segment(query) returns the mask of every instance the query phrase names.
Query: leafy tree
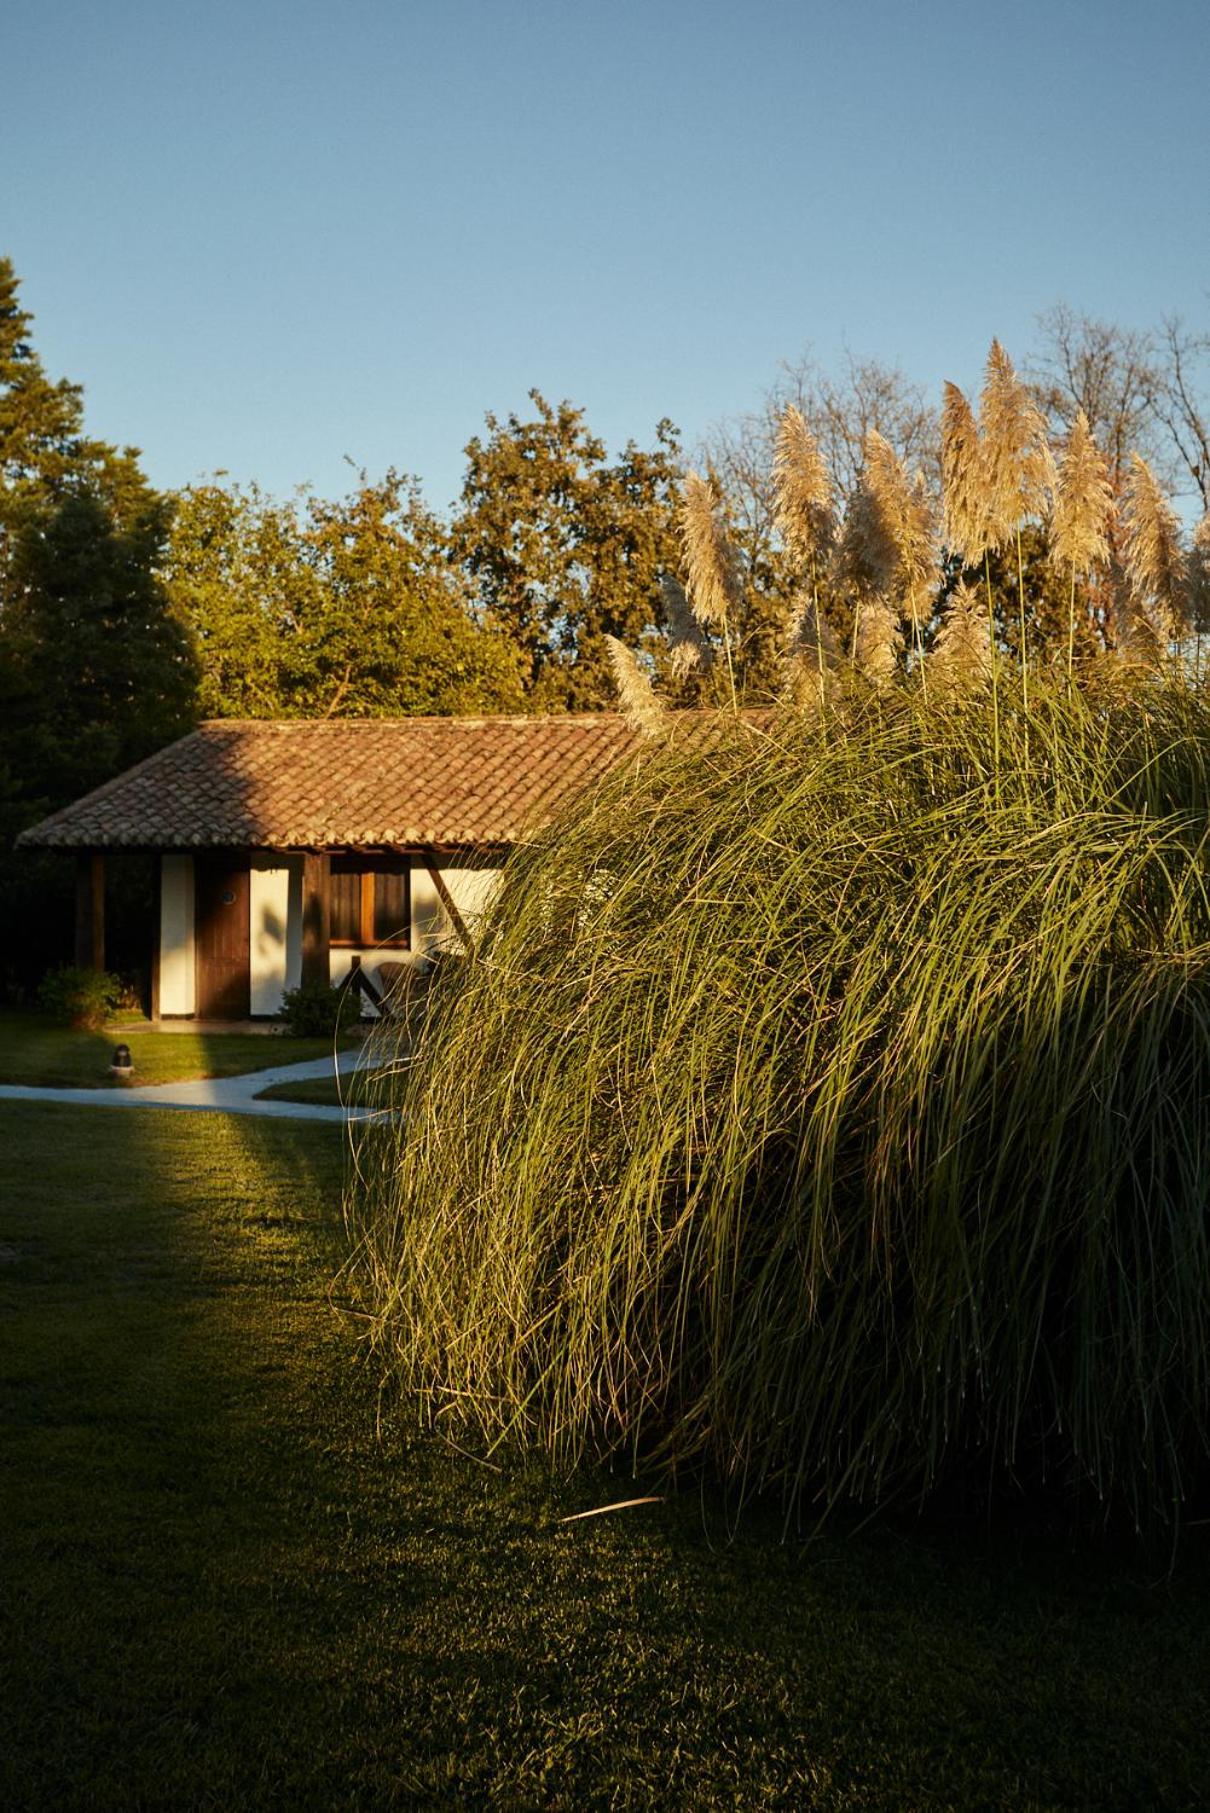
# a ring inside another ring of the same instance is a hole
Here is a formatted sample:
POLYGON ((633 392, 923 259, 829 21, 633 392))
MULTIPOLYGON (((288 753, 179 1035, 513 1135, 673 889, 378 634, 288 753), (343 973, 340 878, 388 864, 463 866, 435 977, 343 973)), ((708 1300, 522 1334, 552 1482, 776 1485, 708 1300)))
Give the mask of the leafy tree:
POLYGON ((32 315, 20 305, 18 280, 11 259, 0 256, 0 609, 11 594, 14 539, 38 512, 71 493, 86 489, 106 502, 118 522, 130 523, 142 515, 153 495, 139 467, 137 448, 121 449, 87 436, 83 428, 83 388, 66 380, 49 380, 31 341, 32 315))
MULTIPOLYGON (((5 952, 5 981, 27 986, 42 967, 63 957, 70 922, 71 876, 60 858, 10 854, 11 837, 39 817, 106 779, 187 728, 193 717, 193 669, 189 641, 153 574, 166 528, 166 505, 145 480, 134 448, 118 449, 85 433, 81 387, 48 378, 31 342, 32 317, 21 306, 12 261, 0 258, 0 942, 5 952)), ((120 926, 139 890, 111 889, 111 923, 120 926)))
POLYGON ((606 636, 639 645, 660 621, 659 575, 680 563, 675 517, 680 448, 674 427, 665 419, 657 425, 655 447, 644 450, 629 442, 619 459, 609 464, 604 443, 587 429, 582 410, 565 401, 554 407, 536 390, 529 392, 537 414, 531 419, 486 417, 487 435, 469 442, 467 472, 451 531, 452 552, 473 585, 486 619, 505 630, 521 650, 530 702, 541 711, 613 708, 614 695, 606 636))
POLYGON ((301 496, 284 503, 251 489, 202 484, 179 494, 164 571, 169 593, 193 632, 202 668, 202 709, 213 716, 370 716, 477 713, 522 708, 519 662, 507 640, 473 620, 461 577, 448 561, 444 526, 425 506, 411 481, 391 471, 377 483, 364 477, 350 496, 335 502, 301 496))
POLYGON ((152 568, 163 541, 166 507, 158 498, 128 529, 118 526, 105 502, 86 489, 41 512, 17 539, 12 565, 16 594, 4 613, 3 645, 9 677, 4 739, 11 764, 19 762, 30 807, 50 807, 83 793, 182 733, 194 719, 195 675, 189 637, 172 612, 152 568))

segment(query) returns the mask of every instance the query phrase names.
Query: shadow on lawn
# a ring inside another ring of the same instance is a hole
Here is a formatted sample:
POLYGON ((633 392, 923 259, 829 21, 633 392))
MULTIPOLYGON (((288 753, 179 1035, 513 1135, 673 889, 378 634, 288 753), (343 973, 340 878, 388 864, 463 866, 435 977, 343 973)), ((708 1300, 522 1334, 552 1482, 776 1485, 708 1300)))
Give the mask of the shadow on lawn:
POLYGON ((338 1128, 147 1111, 113 1115, 36 1105, 2 1108, 3 1241, 18 1257, 0 1268, 7 1632, 0 1646, 1 1798, 6 1806, 660 1805, 1195 1804, 1207 1757, 1200 1688, 1210 1663, 1203 1576, 1157 1590, 1095 1558, 990 1553, 977 1543, 919 1539, 891 1528, 798 1549, 756 1521, 731 1544, 709 1538, 695 1497, 570 1527, 559 1516, 632 1493, 631 1481, 583 1475, 560 1490, 535 1469, 496 1473, 411 1434, 380 1401, 351 1325, 328 1298, 343 1252, 338 1210, 345 1137, 338 1128))

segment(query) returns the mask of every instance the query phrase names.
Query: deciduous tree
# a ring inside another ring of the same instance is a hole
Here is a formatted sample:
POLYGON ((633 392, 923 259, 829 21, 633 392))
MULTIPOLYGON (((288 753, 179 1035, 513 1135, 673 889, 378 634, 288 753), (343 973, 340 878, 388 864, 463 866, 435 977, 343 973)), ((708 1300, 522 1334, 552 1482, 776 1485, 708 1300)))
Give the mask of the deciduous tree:
POLYGON ((450 532, 454 556, 465 571, 488 621, 504 629, 521 651, 530 701, 538 709, 595 709, 613 705, 608 636, 634 647, 642 644, 662 618, 659 577, 680 564, 675 519, 679 456, 677 433, 666 419, 657 425, 655 447, 643 450, 633 442, 610 464, 604 442, 587 429, 583 411, 566 402, 553 406, 536 390, 530 393, 535 410, 533 418, 486 416, 486 434, 467 445, 467 473, 450 532))

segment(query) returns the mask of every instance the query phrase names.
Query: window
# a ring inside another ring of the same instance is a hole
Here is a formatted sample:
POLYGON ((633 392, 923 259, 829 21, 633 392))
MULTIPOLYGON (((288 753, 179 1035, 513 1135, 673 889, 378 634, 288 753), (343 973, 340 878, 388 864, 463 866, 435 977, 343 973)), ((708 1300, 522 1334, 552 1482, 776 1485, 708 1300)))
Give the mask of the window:
POLYGON ((333 946, 353 946, 367 949, 382 946, 407 947, 410 941, 410 894, 408 865, 402 859, 353 857, 332 858, 330 900, 330 941, 333 946))

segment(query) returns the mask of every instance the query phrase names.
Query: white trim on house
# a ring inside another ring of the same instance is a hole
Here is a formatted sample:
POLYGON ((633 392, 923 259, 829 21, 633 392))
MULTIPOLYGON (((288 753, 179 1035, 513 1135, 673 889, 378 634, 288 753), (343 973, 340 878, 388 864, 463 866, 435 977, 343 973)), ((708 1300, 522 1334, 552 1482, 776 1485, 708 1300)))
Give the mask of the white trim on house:
POLYGON ((162 859, 161 880, 159 979, 159 1012, 169 1016, 191 1016, 195 1010, 195 947, 194 943, 195 891, 193 858, 187 855, 164 855, 162 859))
MULTIPOLYGON (((271 1017, 281 1012, 285 990, 299 986, 302 970, 303 856, 249 851, 249 998, 251 1015, 271 1017)), ((166 1016, 191 1016, 196 1012, 195 879, 193 858, 186 854, 164 854, 161 858, 160 959, 159 1012, 166 1016)), ((378 965, 384 961, 420 963, 436 949, 460 949, 461 939, 446 910, 430 870, 420 857, 411 857, 409 878, 411 907, 410 948, 331 948, 328 972, 333 983, 344 983, 357 956, 370 981, 378 983, 378 965)), ((437 865, 448 892, 472 937, 500 881, 502 860, 484 867, 483 858, 445 855, 437 865)))

